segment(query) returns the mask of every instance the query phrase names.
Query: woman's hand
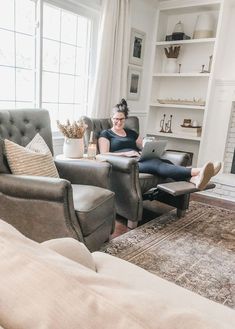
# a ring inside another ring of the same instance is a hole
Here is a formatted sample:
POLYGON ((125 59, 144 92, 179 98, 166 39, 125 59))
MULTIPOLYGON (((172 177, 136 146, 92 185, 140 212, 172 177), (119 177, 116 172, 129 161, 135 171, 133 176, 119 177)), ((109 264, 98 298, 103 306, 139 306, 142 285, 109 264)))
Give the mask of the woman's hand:
POLYGON ((123 152, 122 155, 128 157, 137 157, 138 156, 139 158, 140 155, 137 151, 133 150, 125 152, 123 152))

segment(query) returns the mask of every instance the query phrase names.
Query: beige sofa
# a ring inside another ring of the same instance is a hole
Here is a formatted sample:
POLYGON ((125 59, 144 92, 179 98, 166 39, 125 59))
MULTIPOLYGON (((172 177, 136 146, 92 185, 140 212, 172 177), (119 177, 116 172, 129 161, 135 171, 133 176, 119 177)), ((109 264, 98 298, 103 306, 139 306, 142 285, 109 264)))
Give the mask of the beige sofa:
POLYGON ((71 238, 52 240, 40 244, 25 237, 10 225, 0 220, 0 324, 1 328, 22 329, 49 329, 76 329, 80 328, 99 329, 189 329, 235 329, 235 311, 226 307, 211 301, 157 277, 138 267, 127 262, 100 252, 90 253, 83 244, 71 238))

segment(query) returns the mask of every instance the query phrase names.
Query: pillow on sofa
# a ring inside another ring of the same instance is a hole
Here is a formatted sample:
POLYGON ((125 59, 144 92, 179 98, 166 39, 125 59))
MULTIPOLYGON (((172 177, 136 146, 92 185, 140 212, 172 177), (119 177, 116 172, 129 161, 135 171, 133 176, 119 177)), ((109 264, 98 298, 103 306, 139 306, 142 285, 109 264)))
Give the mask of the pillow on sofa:
POLYGON ((5 147, 4 146, 4 138, 3 140, 0 136, 0 173, 5 173, 9 174, 11 172, 7 161, 6 156, 4 152, 5 147))
POLYGON ((8 163, 12 173, 16 175, 29 175, 38 176, 55 177, 59 177, 52 155, 46 143, 42 137, 37 133, 30 143, 25 147, 19 145, 13 142, 6 139, 4 140, 5 148, 5 152, 7 159, 8 163))
POLYGON ((82 243, 72 238, 56 238, 58 239, 53 239, 42 242, 41 244, 76 262, 94 271, 96 271, 96 267, 92 255, 85 245, 82 243))

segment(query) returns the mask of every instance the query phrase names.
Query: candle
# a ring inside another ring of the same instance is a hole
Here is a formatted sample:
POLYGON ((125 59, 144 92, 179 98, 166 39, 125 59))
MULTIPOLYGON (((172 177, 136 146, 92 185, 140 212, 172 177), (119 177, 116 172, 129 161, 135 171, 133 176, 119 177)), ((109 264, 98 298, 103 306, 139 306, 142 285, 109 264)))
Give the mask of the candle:
POLYGON ((94 143, 89 143, 88 148, 88 153, 87 151, 88 157, 89 158, 95 158, 96 154, 96 144, 94 143))

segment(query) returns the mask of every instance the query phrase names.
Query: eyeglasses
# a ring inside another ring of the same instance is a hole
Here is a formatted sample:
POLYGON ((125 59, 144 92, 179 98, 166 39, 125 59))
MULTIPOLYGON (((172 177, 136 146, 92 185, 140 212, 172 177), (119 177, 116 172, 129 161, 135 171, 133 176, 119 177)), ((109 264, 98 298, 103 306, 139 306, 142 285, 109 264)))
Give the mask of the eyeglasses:
POLYGON ((115 121, 118 122, 118 121, 122 122, 126 119, 124 118, 111 118, 115 121))

